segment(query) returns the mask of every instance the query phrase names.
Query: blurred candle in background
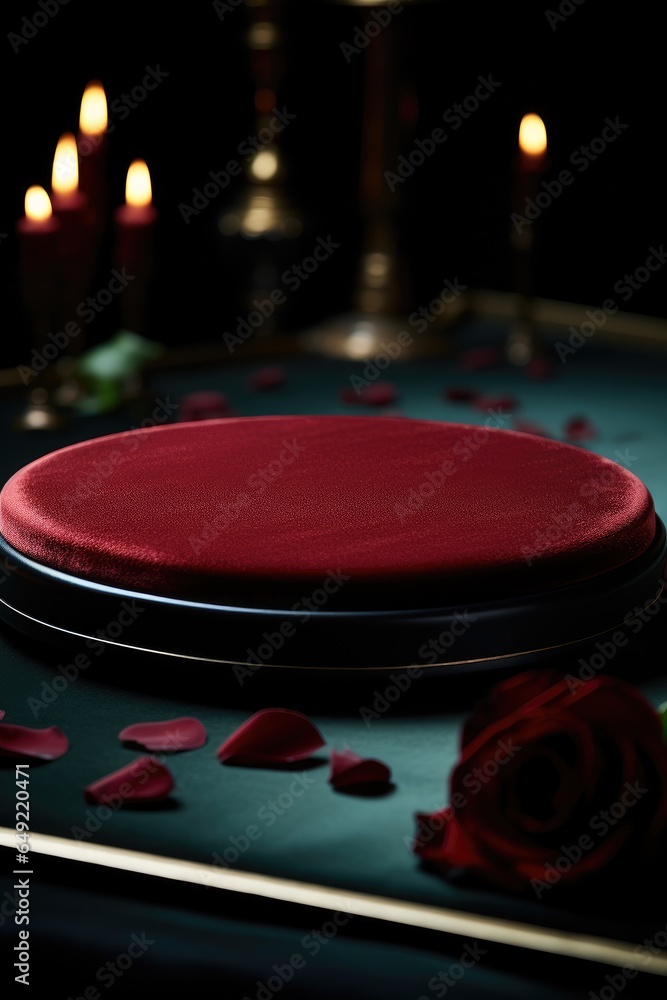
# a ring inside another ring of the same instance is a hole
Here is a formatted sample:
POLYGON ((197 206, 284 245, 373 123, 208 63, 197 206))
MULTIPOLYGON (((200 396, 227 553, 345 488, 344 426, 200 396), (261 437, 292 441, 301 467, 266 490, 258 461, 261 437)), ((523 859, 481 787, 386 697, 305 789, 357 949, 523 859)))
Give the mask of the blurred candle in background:
POLYGON ((77 144, 80 162, 80 188, 89 200, 92 227, 95 234, 99 237, 104 227, 108 208, 108 192, 106 176, 107 138, 108 117, 106 96, 102 84, 95 79, 86 85, 81 104, 77 144))
POLYGON ((532 113, 523 116, 519 129, 519 152, 516 160, 512 204, 510 239, 514 252, 515 276, 515 291, 517 295, 517 307, 515 320, 507 340, 505 349, 507 357, 512 363, 524 366, 532 363, 537 356, 544 353, 544 346, 536 328, 533 315, 533 251, 535 222, 542 210, 537 202, 541 180, 548 165, 547 154, 547 137, 545 124, 538 115, 532 113))
POLYGON ((144 160, 136 160, 131 163, 127 173, 125 203, 116 209, 115 216, 116 239, 115 260, 117 267, 126 269, 126 275, 131 278, 121 297, 122 326, 137 333, 143 332, 147 287, 153 264, 153 229, 159 215, 152 203, 152 189, 150 173, 144 160))
POLYGON ((22 296, 33 326, 33 339, 36 344, 43 342, 50 328, 56 297, 56 273, 58 246, 59 222, 53 214, 50 198, 42 186, 30 186, 25 195, 25 216, 18 221, 16 229, 20 245, 20 279, 22 296))
POLYGON ((53 164, 52 177, 52 190, 53 210, 61 225, 58 240, 58 274, 60 290, 57 312, 57 324, 61 330, 67 322, 75 319, 77 307, 85 295, 93 270, 93 253, 88 212, 88 198, 79 190, 79 177, 77 144, 73 133, 64 133, 58 142, 53 164))

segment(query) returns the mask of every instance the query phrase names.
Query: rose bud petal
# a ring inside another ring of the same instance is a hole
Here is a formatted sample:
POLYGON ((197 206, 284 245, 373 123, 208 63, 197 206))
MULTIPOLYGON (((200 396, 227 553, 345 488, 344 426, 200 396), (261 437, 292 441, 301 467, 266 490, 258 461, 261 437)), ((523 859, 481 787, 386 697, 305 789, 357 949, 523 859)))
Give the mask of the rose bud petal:
POLYGON ((379 382, 363 387, 358 393, 353 389, 345 389, 340 392, 341 398, 344 402, 352 404, 372 406, 387 406, 394 403, 398 397, 398 392, 396 386, 390 382, 379 382))
POLYGON ((516 398, 509 395, 489 396, 480 396, 475 399, 474 405, 477 410, 484 412, 491 410, 501 410, 505 412, 511 412, 515 410, 519 407, 519 402, 516 398))
POLYGON ((42 729, 35 729, 7 723, 0 723, 0 754, 9 755, 17 755, 49 761, 55 760, 63 756, 69 748, 69 741, 65 734, 58 728, 54 726, 42 729))
POLYGON ((592 440, 598 437, 598 432, 592 422, 585 417, 578 416, 570 418, 566 423, 564 430, 567 441, 574 442, 584 440, 592 440))
POLYGON ((247 380, 247 387, 252 390, 259 391, 266 391, 276 389, 282 386, 285 382, 286 377, 284 369, 280 366, 275 365, 265 367, 251 374, 247 380))
POLYGON ((470 403, 474 402, 480 394, 475 390, 463 387, 454 386, 448 388, 443 391, 445 398, 451 402, 470 403))
POLYGON ((523 433, 527 433, 546 438, 550 438, 551 436, 550 432, 540 424, 529 420, 519 419, 515 419, 513 423, 513 430, 523 433))
POLYGON ((667 746, 663 740, 660 714, 635 687, 613 676, 598 676, 586 681, 550 669, 513 676, 492 688, 463 727, 461 755, 450 777, 450 809, 429 819, 442 825, 427 838, 424 825, 430 817, 421 817, 421 827, 414 851, 444 874, 463 869, 482 881, 518 891, 534 891, 539 899, 548 888, 556 893, 604 874, 621 891, 654 879, 667 845, 667 746))
POLYGON ((206 740, 206 730, 200 721, 191 717, 183 717, 170 720, 156 722, 136 723, 125 727, 119 734, 119 739, 124 742, 131 743, 150 751, 168 751, 191 750, 204 746, 206 740))
POLYGON ((260 765, 287 764, 306 759, 325 744, 324 739, 308 717, 296 711, 278 708, 262 709, 248 719, 220 746, 217 755, 221 762, 243 765, 260 765))
POLYGON ((228 398, 222 393, 214 391, 200 391, 187 394, 181 398, 179 406, 178 417, 179 422, 196 421, 233 416, 228 398))
POLYGON ((503 364, 505 360, 504 354, 502 349, 498 347, 480 347, 467 350, 461 353, 458 360, 461 368, 465 370, 472 371, 497 367, 503 364))
POLYGON ((390 782, 391 772, 388 766, 379 760, 371 758, 363 758, 349 750, 339 751, 332 749, 329 782, 337 789, 348 787, 355 785, 386 784, 390 782))
POLYGON ((95 803, 106 803, 113 796, 121 800, 121 804, 128 802, 155 802, 165 800, 174 786, 173 776, 167 767, 162 763, 149 756, 142 756, 120 769, 90 783, 84 790, 84 795, 87 801, 95 803))

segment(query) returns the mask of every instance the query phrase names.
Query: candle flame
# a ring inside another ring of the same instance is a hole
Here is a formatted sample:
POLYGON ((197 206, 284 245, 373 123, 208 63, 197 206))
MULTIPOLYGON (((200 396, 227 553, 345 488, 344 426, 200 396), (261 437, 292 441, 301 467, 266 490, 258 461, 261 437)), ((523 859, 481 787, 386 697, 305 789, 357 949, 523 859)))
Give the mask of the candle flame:
POLYGON ((250 169, 252 174, 257 180, 266 181, 272 178, 277 172, 279 164, 275 150, 268 148, 258 152, 253 159, 250 169))
POLYGON ((108 122, 106 94, 102 85, 99 81, 95 80, 88 83, 84 91, 81 104, 79 123, 80 130, 88 135, 99 135, 105 132, 108 122))
POLYGON ((537 114, 527 114, 522 118, 519 131, 519 145, 521 150, 525 153, 533 155, 539 155, 545 153, 547 146, 547 142, 546 129, 543 121, 537 114))
POLYGON ((27 218, 33 221, 44 221, 50 218, 52 214, 51 202, 47 193, 43 187, 34 185, 28 188, 25 197, 25 213, 27 218))
POLYGON ((147 166, 144 160, 135 160, 131 164, 128 170, 126 184, 126 201, 128 205, 141 207, 151 204, 152 192, 150 174, 147 166))
POLYGON ((66 194, 77 190, 78 184, 78 157, 76 141, 73 133, 64 133, 58 141, 54 158, 52 174, 52 190, 59 194, 66 194))

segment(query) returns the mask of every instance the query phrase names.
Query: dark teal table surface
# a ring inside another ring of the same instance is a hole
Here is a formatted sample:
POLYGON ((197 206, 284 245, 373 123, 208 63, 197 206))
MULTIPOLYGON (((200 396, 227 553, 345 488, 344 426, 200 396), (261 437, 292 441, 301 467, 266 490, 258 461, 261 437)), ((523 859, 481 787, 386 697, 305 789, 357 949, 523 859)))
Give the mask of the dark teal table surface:
MULTIPOLYGON (((224 856, 237 869, 445 907, 630 942, 640 941, 667 924, 667 907, 654 906, 651 914, 628 912, 621 900, 602 909, 589 899, 572 906, 452 885, 420 867, 410 849, 415 811, 431 811, 446 804, 448 775, 456 759, 461 723, 489 679, 416 679, 398 702, 368 721, 362 714, 391 681, 357 686, 334 675, 274 682, 267 671, 239 682, 219 670, 108 652, 99 656, 59 693, 53 691, 54 667, 71 663, 79 649, 53 649, 27 640, 3 626, 0 630, 1 669, 0 702, 9 720, 31 726, 57 725, 67 733, 72 748, 61 760, 31 769, 31 828, 37 832, 210 864, 224 856), (207 727, 208 743, 201 749, 168 757, 176 785, 169 808, 119 811, 102 820, 82 796, 84 785, 138 756, 118 743, 117 734, 129 722, 168 718, 195 714, 207 727), (328 742, 309 768, 293 770, 222 767, 214 753, 225 737, 253 711, 273 704, 307 711, 328 742), (369 798, 334 793, 327 780, 329 747, 347 747, 390 764, 394 785, 387 795, 369 798), (245 835, 251 825, 261 832, 254 840, 245 835)), ((396 383, 400 397, 390 410, 414 417, 484 424, 485 414, 443 400, 442 389, 455 384, 518 397, 517 417, 541 424, 560 438, 567 418, 584 413, 600 430, 590 448, 627 465, 650 488, 663 519, 667 514, 666 364, 660 358, 597 350, 591 343, 549 381, 533 381, 513 367, 464 374, 452 361, 434 359, 393 365, 383 377, 396 383)), ((35 856, 35 926, 57 960, 72 996, 79 996, 104 958, 121 953, 128 929, 153 929, 161 942, 129 971, 137 985, 160 967, 201 985, 226 977, 230 996, 242 996, 297 947, 296 931, 263 924, 261 898, 251 919, 179 910, 178 887, 171 908, 135 899, 108 897, 78 872, 70 876, 78 887, 68 889, 50 874, 39 889, 39 856, 35 856), (79 940, 82 956, 78 978, 64 939, 79 940)), ((461 949, 443 934, 441 950, 347 938, 343 932, 288 985, 293 996, 438 997, 434 977, 461 949)), ((156 399, 178 401, 184 392, 213 388, 227 393, 237 414, 372 412, 344 404, 338 395, 363 368, 361 363, 300 359, 286 363, 286 386, 264 394, 247 390, 246 377, 257 365, 155 376, 150 385, 156 399)), ((604 968, 560 983, 533 958, 516 970, 483 958, 456 988, 459 997, 580 996, 605 985, 604 968)), ((122 414, 78 420, 64 432, 18 436, 8 431, 17 403, 1 409, 5 442, 0 469, 4 479, 30 459, 71 442, 134 426, 139 420, 122 414)), ((663 655, 655 670, 639 670, 635 679, 655 705, 667 699, 667 675, 663 655)), ((0 826, 13 827, 14 769, 0 770, 0 826)), ((657 657, 666 635, 660 616, 652 622, 657 657)), ((3 944, 16 936, 11 921, 2 921, 3 944)), ((12 855, 2 851, 7 888, 12 855)))

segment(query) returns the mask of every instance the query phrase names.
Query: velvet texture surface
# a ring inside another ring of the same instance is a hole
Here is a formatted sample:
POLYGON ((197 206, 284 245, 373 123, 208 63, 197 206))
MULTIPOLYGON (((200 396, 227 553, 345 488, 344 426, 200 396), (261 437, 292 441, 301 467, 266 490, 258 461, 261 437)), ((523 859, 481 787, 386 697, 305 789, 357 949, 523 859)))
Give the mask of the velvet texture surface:
POLYGON ((246 588, 259 588, 268 598, 285 602, 333 577, 347 594, 381 586, 399 593, 426 584, 437 589, 437 602, 480 596, 528 593, 587 580, 628 563, 647 549, 656 533, 653 500, 643 483, 623 467, 583 449, 522 433, 467 425, 391 417, 285 416, 222 419, 147 428, 94 439, 56 451, 24 467, 9 480, 0 494, 0 530, 12 547, 47 567, 122 588, 185 598, 232 600, 246 588))

